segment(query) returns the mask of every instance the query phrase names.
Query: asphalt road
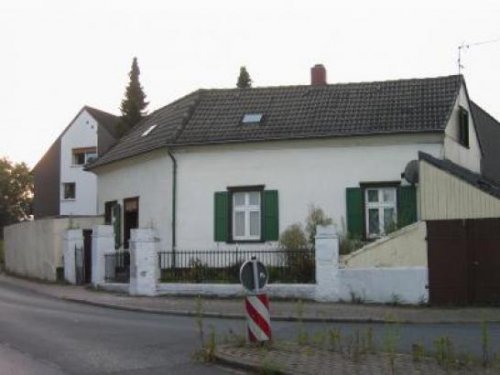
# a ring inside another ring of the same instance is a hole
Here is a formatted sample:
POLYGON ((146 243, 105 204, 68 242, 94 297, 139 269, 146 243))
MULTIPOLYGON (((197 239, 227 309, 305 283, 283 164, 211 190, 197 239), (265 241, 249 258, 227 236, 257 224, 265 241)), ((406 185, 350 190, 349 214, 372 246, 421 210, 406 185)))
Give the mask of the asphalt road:
MULTIPOLYGON (((195 318, 151 314, 117 310, 67 302, 42 296, 18 287, 0 283, 0 375, 21 374, 25 375, 94 374, 221 374, 236 372, 215 365, 211 366, 196 362, 191 358, 201 343, 195 318)), ((457 351, 481 355, 483 335, 479 324, 466 324, 398 325, 390 327, 383 324, 352 324, 308 323, 303 326, 310 338, 337 327, 345 338, 359 330, 362 336, 370 326, 373 330, 374 340, 382 348, 390 330, 397 333, 399 350, 409 352, 413 343, 422 343, 430 350, 436 338, 443 336, 450 337, 457 351)), ((240 334, 244 333, 244 322, 239 320, 203 319, 206 335, 212 325, 220 337, 230 331, 240 334)), ((273 326, 273 335, 279 339, 296 339, 299 323, 275 322, 273 326)), ((491 353, 500 353, 500 324, 489 324, 488 329, 488 342, 491 353)))

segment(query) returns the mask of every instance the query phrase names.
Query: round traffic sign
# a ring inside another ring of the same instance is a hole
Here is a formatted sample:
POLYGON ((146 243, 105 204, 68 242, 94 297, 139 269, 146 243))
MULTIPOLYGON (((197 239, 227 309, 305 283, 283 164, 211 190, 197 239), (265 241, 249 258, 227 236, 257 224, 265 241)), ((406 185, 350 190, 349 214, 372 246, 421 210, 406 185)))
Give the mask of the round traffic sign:
POLYGON ((240 273, 240 281, 243 286, 248 290, 252 292, 256 292, 261 289, 264 288, 267 283, 268 279, 268 273, 266 268, 263 263, 257 260, 253 259, 248 261, 247 261, 241 266, 240 273), (257 282, 254 281, 257 279, 257 282))

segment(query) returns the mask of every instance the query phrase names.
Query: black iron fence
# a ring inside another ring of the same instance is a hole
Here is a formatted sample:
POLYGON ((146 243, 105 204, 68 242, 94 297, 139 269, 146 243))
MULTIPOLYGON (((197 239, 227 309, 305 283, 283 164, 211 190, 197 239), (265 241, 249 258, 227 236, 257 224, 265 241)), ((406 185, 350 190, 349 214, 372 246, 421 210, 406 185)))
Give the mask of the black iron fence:
POLYGON ((127 251, 118 251, 109 254, 105 254, 105 282, 124 283, 128 283, 130 279, 130 253, 127 251))
POLYGON ((266 266, 269 276, 269 283, 315 283, 315 254, 314 249, 287 250, 283 249, 275 250, 205 250, 187 251, 177 250, 175 253, 171 251, 159 251, 160 278, 162 282, 213 283, 239 283, 239 273, 241 265, 254 256, 266 266))

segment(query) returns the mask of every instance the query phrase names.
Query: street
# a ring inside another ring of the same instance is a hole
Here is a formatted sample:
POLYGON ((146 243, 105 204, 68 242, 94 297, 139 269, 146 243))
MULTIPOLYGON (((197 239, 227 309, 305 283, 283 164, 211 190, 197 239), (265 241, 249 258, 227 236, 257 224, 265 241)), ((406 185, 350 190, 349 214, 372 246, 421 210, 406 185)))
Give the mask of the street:
MULTIPOLYGON (((117 310, 68 302, 43 296, 16 286, 0 283, 0 371, 2 375, 19 374, 125 374, 218 374, 236 372, 219 366, 200 363, 193 360, 193 355, 200 345, 198 331, 195 318, 151 314, 117 310)), ((449 336, 458 351, 465 351, 480 355, 482 334, 480 324, 411 324, 399 326, 399 350, 409 353, 412 343, 421 342, 431 349, 435 339, 441 336, 449 336)), ((311 337, 317 332, 324 332, 332 328, 338 328, 346 336, 358 330, 362 332, 372 326, 375 342, 381 346, 389 326, 383 324, 305 323, 303 327, 311 337)), ((230 331, 240 334, 245 333, 243 320, 203 319, 206 335, 211 324, 220 336, 230 331)), ((273 335, 278 339, 296 340, 299 324, 295 322, 273 322, 273 335)), ((491 353, 500 353, 500 324, 489 324, 488 331, 491 353)))

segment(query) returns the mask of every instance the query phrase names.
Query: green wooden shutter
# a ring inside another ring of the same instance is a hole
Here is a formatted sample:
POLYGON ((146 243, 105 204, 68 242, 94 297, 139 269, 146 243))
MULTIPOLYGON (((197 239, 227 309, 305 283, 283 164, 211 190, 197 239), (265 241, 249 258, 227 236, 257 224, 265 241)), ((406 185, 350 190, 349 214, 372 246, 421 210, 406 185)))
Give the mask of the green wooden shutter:
POLYGON ((263 192, 263 213, 264 211, 263 219, 263 239, 266 241, 277 241, 279 238, 279 213, 278 194, 278 190, 268 190, 263 192))
POLYGON ((120 204, 116 203, 117 204, 114 204, 112 209, 113 213, 113 227, 115 239, 115 249, 118 249, 121 245, 121 208, 120 204))
POLYGON ((364 225, 363 224, 363 204, 362 189, 358 187, 354 188, 347 188, 346 191, 347 225, 347 229, 350 236, 357 238, 362 238, 364 225))
POLYGON ((416 186, 400 186, 398 189, 398 223, 399 227, 403 227, 417 221, 417 209, 416 186))
POLYGON ((229 214, 228 210, 229 202, 229 196, 228 192, 216 192, 214 196, 214 240, 217 242, 223 242, 228 241, 228 234, 229 214))

